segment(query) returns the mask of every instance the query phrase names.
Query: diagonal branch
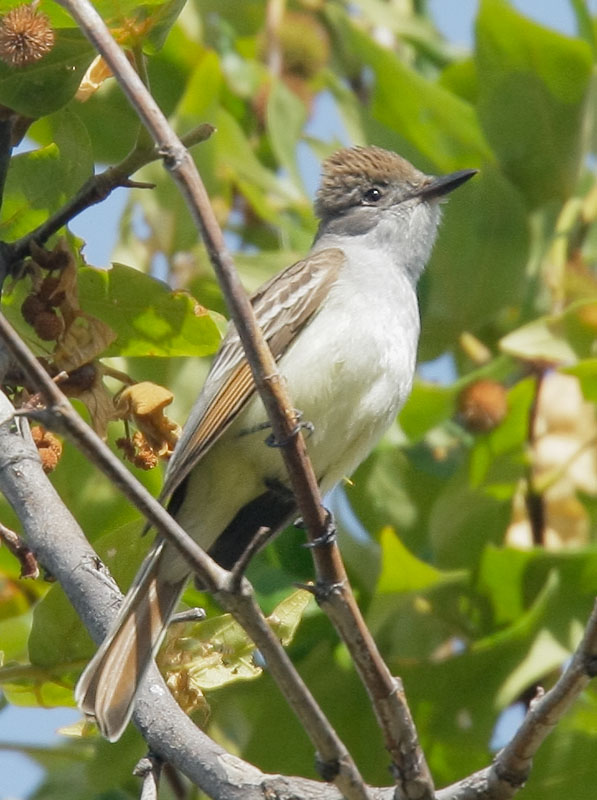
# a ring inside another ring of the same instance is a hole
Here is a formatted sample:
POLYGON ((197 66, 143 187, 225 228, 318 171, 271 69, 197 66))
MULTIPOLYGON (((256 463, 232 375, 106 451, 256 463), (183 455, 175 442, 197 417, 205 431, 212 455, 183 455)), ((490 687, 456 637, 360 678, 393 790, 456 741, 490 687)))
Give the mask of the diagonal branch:
MULTIPOLYGON (((7 275, 12 264, 29 254, 32 241, 39 245, 46 242, 50 237, 84 210, 105 200, 114 189, 121 187, 132 187, 151 188, 151 184, 141 184, 131 180, 131 176, 141 168, 159 159, 162 155, 152 146, 148 147, 141 140, 119 164, 109 167, 102 172, 94 175, 87 180, 76 194, 62 207, 35 229, 16 241, 5 246, 5 251, 2 255, 7 275)), ((184 136, 181 140, 189 147, 206 140, 211 136, 215 129, 210 123, 203 123, 184 136)))
POLYGON ((597 602, 587 623, 583 637, 575 652, 569 665, 553 687, 547 693, 538 695, 532 703, 524 720, 512 739, 498 754, 491 766, 437 793, 437 800, 509 800, 523 787, 529 776, 533 758, 541 745, 580 694, 597 674, 597 602))
MULTIPOLYGON (((328 521, 326 511, 322 506, 316 477, 308 458, 304 440, 296 423, 295 411, 270 351, 257 324, 251 305, 236 272, 211 206, 204 185, 188 152, 173 131, 164 115, 88 0, 58 0, 75 19, 85 34, 103 56, 135 110, 153 137, 201 232, 229 309, 244 347, 256 386, 267 411, 277 441, 285 443, 281 450, 295 496, 311 542, 325 540, 328 521)), ((433 796, 433 786, 403 692, 383 661, 361 615, 349 584, 337 545, 329 540, 325 546, 314 548, 313 553, 318 585, 324 589, 315 596, 326 597, 321 606, 333 616, 367 690, 393 763, 393 770, 399 787, 405 796, 428 800, 433 796)))
MULTIPOLYGON (((40 561, 61 583, 71 603, 96 641, 102 640, 114 622, 122 596, 44 472, 34 444, 21 437, 13 418, 14 410, 5 395, 0 392, 0 485, 4 495, 21 519, 28 543, 40 561)), ((184 714, 169 692, 155 665, 152 665, 138 692, 134 720, 152 751, 177 768, 210 796, 225 800, 261 800, 265 797, 275 797, 279 800, 335 800, 370 797, 376 800, 390 800, 392 789, 375 789, 368 793, 350 788, 348 764, 343 764, 337 787, 308 779, 267 774, 227 752, 213 741, 184 714)), ((138 484, 138 499, 152 500, 142 485, 138 484)), ((96 456, 100 456, 105 445, 100 441, 96 456)), ((153 499, 154 512, 162 507, 153 499)), ((269 659, 270 654, 265 642, 265 656, 269 659)), ((210 559, 203 554, 202 559, 207 565, 210 559)), ((154 514, 155 523, 162 512, 154 514)))
MULTIPOLYGON (((60 430, 95 464, 140 511, 157 531, 176 546, 199 576, 206 589, 216 595, 222 604, 248 632, 257 647, 262 651, 271 673, 313 743, 321 763, 334 770, 334 781, 348 799, 367 800, 368 794, 357 768, 348 752, 294 667, 286 652, 271 630, 254 598, 251 586, 246 579, 239 584, 231 574, 217 565, 179 525, 160 503, 141 485, 107 446, 79 416, 55 383, 49 377, 29 349, 13 330, 4 316, 0 313, 0 338, 33 384, 47 401, 49 408, 41 411, 29 410, 27 415, 41 418, 46 426, 60 430)), ((167 758, 158 747, 155 751, 167 758)))

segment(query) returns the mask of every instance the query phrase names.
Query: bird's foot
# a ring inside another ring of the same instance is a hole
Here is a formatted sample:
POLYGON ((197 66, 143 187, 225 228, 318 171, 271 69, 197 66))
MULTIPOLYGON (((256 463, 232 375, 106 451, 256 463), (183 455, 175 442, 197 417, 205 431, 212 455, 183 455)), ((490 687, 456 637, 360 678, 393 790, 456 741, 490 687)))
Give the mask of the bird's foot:
MULTIPOLYGON (((321 534, 310 541, 303 544, 303 546, 309 548, 316 548, 328 546, 336 542, 337 540, 337 530, 334 517, 331 511, 324 508, 326 516, 324 530, 321 534)), ((301 526, 305 527, 303 521, 301 518, 301 526)))

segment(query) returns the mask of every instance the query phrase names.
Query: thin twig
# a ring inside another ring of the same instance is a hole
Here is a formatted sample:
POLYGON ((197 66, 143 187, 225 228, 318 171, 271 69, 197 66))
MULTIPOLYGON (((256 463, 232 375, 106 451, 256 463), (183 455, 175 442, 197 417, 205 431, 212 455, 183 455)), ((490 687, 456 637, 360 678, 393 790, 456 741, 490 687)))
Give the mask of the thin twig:
POLYGON ((157 800, 158 796, 158 792, 163 763, 162 759, 152 754, 148 754, 138 762, 133 770, 133 775, 142 779, 142 788, 140 796, 140 800, 157 800))
MULTIPOLYGON (((143 138, 139 138, 134 148, 119 164, 112 166, 88 179, 81 188, 65 205, 43 222, 40 226, 13 243, 5 245, 5 251, 2 255, 8 272, 11 265, 29 254, 31 243, 43 244, 55 233, 84 210, 103 201, 117 188, 151 188, 153 184, 131 181, 130 176, 143 167, 161 158, 161 154, 152 146, 148 147, 143 138)), ((213 133, 216 128, 208 123, 203 123, 192 130, 182 139, 188 147, 207 140, 213 133)))
MULTIPOLYGON (((195 164, 122 51, 115 42, 98 14, 86 0, 58 0, 76 20, 84 33, 103 56, 133 107, 152 135, 201 232, 229 309, 245 351, 257 389, 265 406, 276 440, 285 443, 281 450, 295 496, 311 542, 316 541, 326 534, 327 514, 322 506, 316 477, 309 461, 303 436, 297 429, 294 407, 257 323, 250 303, 237 274, 195 164)), ((393 763, 393 771, 403 792, 427 800, 433 797, 433 786, 404 695, 382 659, 361 615, 351 590, 337 545, 332 542, 328 546, 314 548, 313 553, 318 586, 342 588, 334 594, 334 617, 339 623, 338 629, 349 649, 358 671, 366 687, 393 763)), ((325 610, 331 607, 326 601, 325 610)))
POLYGON ((438 791, 436 800, 508 800, 522 788, 528 778, 533 758, 541 745, 580 694, 597 674, 597 602, 589 618, 583 637, 574 654, 568 667, 552 688, 532 702, 525 718, 511 741, 500 752, 491 766, 453 785, 438 791))
POLYGON ((36 558, 26 544, 17 533, 0 523, 0 542, 4 542, 9 551, 16 557, 21 565, 20 577, 36 579, 39 575, 39 567, 36 558))
POLYGON ((266 56, 268 69, 271 75, 275 77, 279 77, 282 71, 283 63, 282 49, 279 36, 279 31, 285 12, 285 0, 268 0, 266 7, 266 24, 265 28, 266 40, 266 56))

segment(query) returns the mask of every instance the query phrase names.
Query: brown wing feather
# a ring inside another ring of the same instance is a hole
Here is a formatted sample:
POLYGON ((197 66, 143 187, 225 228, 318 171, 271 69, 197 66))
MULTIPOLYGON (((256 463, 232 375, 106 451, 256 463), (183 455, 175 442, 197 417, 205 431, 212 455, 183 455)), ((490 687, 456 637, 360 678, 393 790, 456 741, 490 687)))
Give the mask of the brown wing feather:
MULTIPOLYGON (((169 465, 161 498, 169 496, 207 451, 231 424, 255 391, 254 381, 239 338, 232 324, 216 355, 204 387, 190 415, 169 465)), ((292 265, 263 285, 251 299, 259 324, 275 359, 279 360, 302 328, 319 308, 344 264, 344 252, 337 248, 332 248, 317 253, 292 265)))

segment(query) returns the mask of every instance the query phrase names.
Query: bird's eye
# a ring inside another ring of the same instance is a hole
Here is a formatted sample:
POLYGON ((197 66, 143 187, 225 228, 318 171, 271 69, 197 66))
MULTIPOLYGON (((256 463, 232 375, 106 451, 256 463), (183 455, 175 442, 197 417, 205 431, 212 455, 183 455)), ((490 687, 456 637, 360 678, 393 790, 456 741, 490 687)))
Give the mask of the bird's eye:
POLYGON ((365 192, 363 196, 363 200, 367 203, 373 204, 378 202, 382 197, 382 191, 377 187, 372 187, 365 192))

